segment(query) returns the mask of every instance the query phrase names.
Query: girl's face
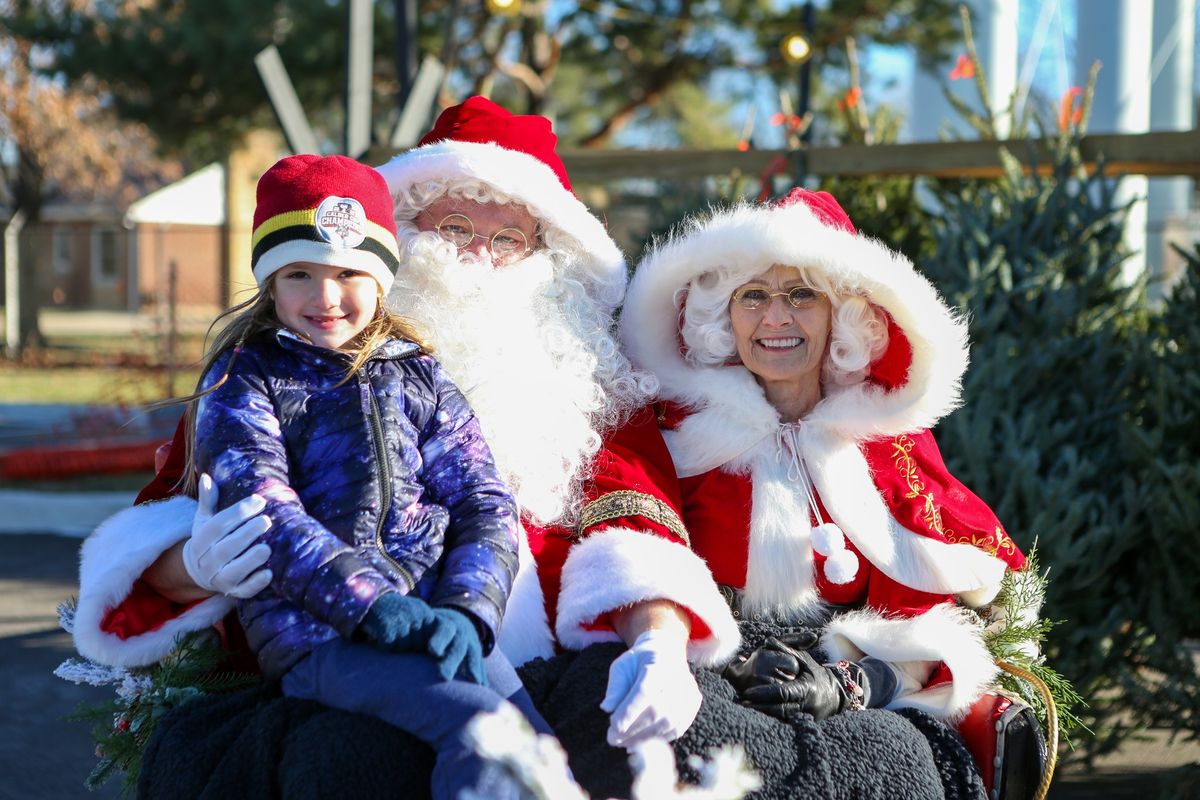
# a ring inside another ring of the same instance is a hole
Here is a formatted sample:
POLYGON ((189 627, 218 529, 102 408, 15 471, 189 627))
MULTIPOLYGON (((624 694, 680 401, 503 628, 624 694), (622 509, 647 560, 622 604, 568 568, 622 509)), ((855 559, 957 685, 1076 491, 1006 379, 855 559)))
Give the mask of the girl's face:
POLYGON ((332 349, 343 349, 366 328, 375 315, 378 305, 379 285, 370 274, 345 268, 307 262, 295 262, 280 269, 275 275, 272 289, 276 313, 281 323, 294 332, 303 335, 316 345, 332 349))

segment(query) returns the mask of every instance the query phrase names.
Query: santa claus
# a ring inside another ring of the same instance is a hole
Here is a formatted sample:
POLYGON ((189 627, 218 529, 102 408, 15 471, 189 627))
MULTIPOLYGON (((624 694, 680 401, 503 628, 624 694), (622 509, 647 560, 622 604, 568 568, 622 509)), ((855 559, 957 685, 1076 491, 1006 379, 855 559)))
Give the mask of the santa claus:
MULTIPOLYGON (((631 648, 613 667, 604 709, 612 713, 609 742, 629 747, 650 736, 678 737, 690 726, 702 699, 686 659, 711 666, 731 656, 738 642, 736 626, 700 557, 673 554, 670 573, 651 575, 641 568, 623 571, 617 561, 631 558, 648 565, 671 545, 662 536, 680 530, 677 482, 653 415, 643 410, 658 386, 651 375, 633 370, 614 341, 613 319, 628 280, 625 260, 603 225, 573 193, 547 118, 512 114, 479 96, 444 112, 418 146, 379 167, 393 194, 399 237, 407 255, 388 298, 391 308, 413 320, 476 411, 502 473, 517 495, 526 529, 520 568, 499 636, 499 646, 514 664, 600 641, 625 641, 631 648)), ((238 597, 253 596, 269 578, 269 551, 254 542, 265 524, 255 497, 216 512, 204 498, 168 497, 184 468, 184 447, 172 447, 169 459, 134 507, 105 522, 83 546, 75 637, 79 652, 97 661, 125 666, 152 664, 170 651, 178 634, 222 621, 238 597)))

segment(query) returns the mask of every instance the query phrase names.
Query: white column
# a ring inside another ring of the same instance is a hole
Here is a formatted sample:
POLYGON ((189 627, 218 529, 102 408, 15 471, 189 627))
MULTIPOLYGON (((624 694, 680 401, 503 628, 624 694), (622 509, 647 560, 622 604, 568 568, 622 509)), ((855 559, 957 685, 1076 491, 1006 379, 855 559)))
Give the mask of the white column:
MULTIPOLYGON (((971 25, 978 55, 987 83, 992 113, 999 115, 1007 109, 1017 85, 1018 16, 1019 0, 966 0, 971 12, 971 25)), ((975 134, 944 96, 942 87, 948 84, 953 94, 978 111, 982 111, 974 78, 948 81, 958 53, 965 53, 965 46, 958 46, 949 60, 940 62, 927 71, 918 63, 914 71, 909 129, 913 141, 937 141, 941 130, 946 129, 961 137, 975 138, 975 134)), ((1008 118, 999 118, 996 130, 1002 139, 1009 135, 1008 118)))
MULTIPOLYGON (((1195 64, 1195 40, 1197 0, 1154 0, 1153 48, 1151 62, 1150 128, 1155 131, 1188 130, 1194 128, 1195 100, 1192 89, 1195 64)), ((1152 274, 1170 280, 1182 265, 1182 259, 1168 246, 1171 240, 1186 247, 1188 242, 1179 240, 1185 231, 1194 193, 1194 181, 1189 178, 1150 178, 1147 208, 1147 262, 1152 274)))
MULTIPOLYGON (((1097 81, 1088 131, 1094 133, 1141 133, 1149 130, 1150 114, 1150 93, 1148 83, 1151 53, 1153 5, 1145 0, 1080 0, 1077 13, 1076 71, 1077 81, 1084 81, 1093 62, 1099 60, 1102 65, 1097 81)), ((1124 227, 1124 242, 1133 254, 1125 263, 1125 276, 1131 280, 1146 269, 1146 201, 1149 181, 1143 176, 1129 176, 1122 179, 1114 201, 1120 204, 1135 200, 1124 227)))

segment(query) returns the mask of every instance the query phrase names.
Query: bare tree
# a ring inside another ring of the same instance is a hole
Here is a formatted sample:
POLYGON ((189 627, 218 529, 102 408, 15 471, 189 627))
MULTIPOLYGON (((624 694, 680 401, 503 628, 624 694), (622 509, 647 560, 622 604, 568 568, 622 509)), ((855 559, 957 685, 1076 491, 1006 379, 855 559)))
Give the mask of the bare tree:
MULTIPOLYGON (((127 203, 141 193, 181 174, 179 166, 154 158, 154 140, 144 126, 119 123, 104 106, 99 86, 76 83, 69 87, 38 72, 39 51, 30 42, 0 30, 0 58, 6 65, 0 76, 0 157, 0 187, 11 212, 24 211, 27 225, 39 221, 45 204, 56 199, 104 196, 119 204, 127 203)), ((21 323, 15 353, 44 341, 38 323, 37 275, 31 259, 22 259, 20 281, 21 323)), ((11 2, 3 0, 0 9, 7 15, 11 2)))

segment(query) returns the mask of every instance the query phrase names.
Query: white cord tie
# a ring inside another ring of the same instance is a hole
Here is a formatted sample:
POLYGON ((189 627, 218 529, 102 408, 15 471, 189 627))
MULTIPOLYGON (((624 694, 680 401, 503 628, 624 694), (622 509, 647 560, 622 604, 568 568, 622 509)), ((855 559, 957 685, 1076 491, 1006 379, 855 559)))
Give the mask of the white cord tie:
POLYGON ((816 499, 811 473, 803 456, 800 439, 802 422, 780 424, 775 435, 777 448, 776 457, 777 463, 787 462, 787 477, 789 481, 800 483, 804 490, 814 526, 811 531, 812 545, 815 552, 825 557, 824 572, 827 579, 834 584, 843 584, 851 582, 857 574, 859 565, 858 557, 846 547, 845 535, 834 521, 825 522, 816 499))

